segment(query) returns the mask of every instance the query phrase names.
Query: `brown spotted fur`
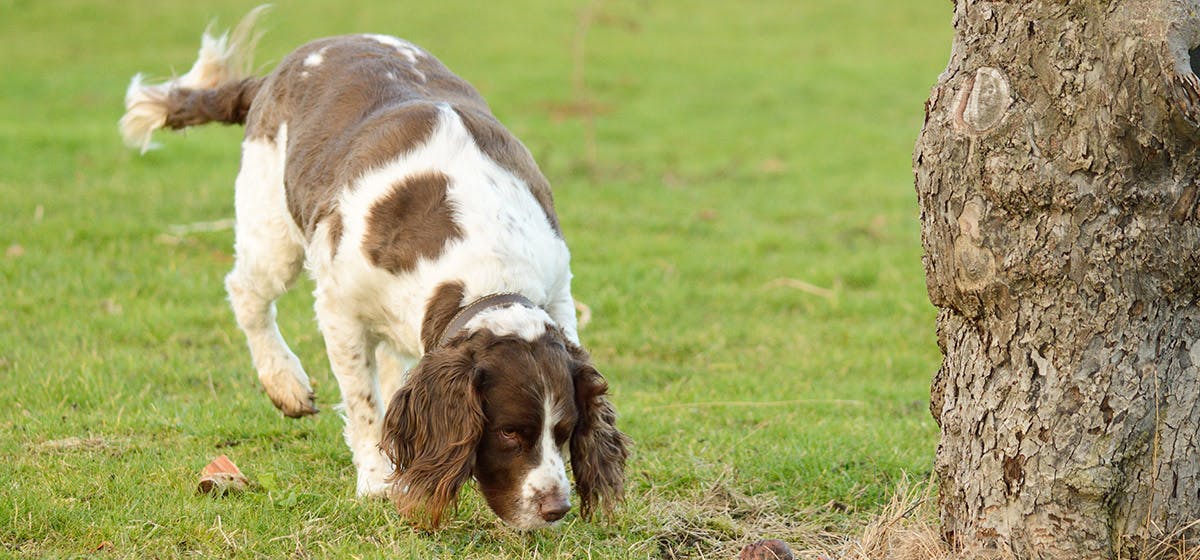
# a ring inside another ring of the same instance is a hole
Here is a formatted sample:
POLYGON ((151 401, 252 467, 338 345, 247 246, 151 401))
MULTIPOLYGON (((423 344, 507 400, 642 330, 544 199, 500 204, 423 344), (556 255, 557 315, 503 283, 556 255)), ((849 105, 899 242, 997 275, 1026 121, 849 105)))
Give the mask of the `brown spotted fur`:
POLYGON ((445 103, 458 112, 484 152, 527 184, 554 229, 559 230, 549 185, 526 148, 493 117, 480 93, 426 52, 417 57, 415 66, 391 46, 363 36, 340 36, 310 42, 288 55, 266 80, 247 120, 247 138, 274 138, 281 124, 288 125, 287 167, 285 179, 289 212, 307 237, 335 211, 338 194, 366 171, 380 166, 425 142, 438 122, 436 103, 445 103), (305 66, 304 59, 321 50, 323 61, 317 66, 305 66))
POLYGON ((411 271, 417 266, 419 258, 432 259, 438 257, 448 242, 462 237, 461 229, 454 218, 453 207, 446 197, 450 179, 442 173, 431 172, 408 177, 392 186, 391 191, 372 205, 367 216, 367 228, 363 244, 364 253, 374 265, 397 274, 411 271))
MULTIPOLYGON (((440 347, 437 339, 464 303, 462 282, 442 283, 427 303, 420 336, 426 352, 387 408, 380 447, 399 469, 393 476, 399 511, 437 527, 463 484, 475 476, 489 505, 503 517, 516 507, 516 482, 540 459, 534 451, 545 399, 551 395, 562 420, 552 428, 557 445, 570 445, 571 463, 585 516, 620 500, 630 440, 615 427, 615 412, 607 397, 607 384, 582 349, 568 342, 558 328, 550 328, 542 339, 533 342, 483 331, 459 334, 440 347), (520 433, 522 444, 496 438, 501 430, 520 433)), ((458 113, 480 150, 527 185, 556 233, 559 229, 549 185, 526 148, 496 120, 479 93, 424 51, 413 64, 393 47, 364 36, 344 36, 313 41, 288 55, 273 73, 209 90, 174 92, 166 126, 179 128, 210 121, 245 122, 247 139, 277 140, 281 125, 287 124, 285 185, 289 212, 307 238, 324 222, 335 252, 344 229, 336 208, 339 194, 370 170, 395 159, 426 142, 437 123, 441 103, 458 113), (306 57, 324 49, 320 65, 305 66, 306 57)), ((396 273, 412 269, 418 258, 435 258, 448 242, 462 235, 446 202, 447 177, 430 173, 404 179, 371 208, 364 250, 374 264, 396 273)))

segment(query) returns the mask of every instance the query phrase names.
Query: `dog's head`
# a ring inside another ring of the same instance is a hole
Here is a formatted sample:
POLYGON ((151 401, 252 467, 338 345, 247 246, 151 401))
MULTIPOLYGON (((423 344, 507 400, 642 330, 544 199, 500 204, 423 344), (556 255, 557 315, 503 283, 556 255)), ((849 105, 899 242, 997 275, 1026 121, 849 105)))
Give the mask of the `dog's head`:
POLYGON ((551 526, 565 516, 572 505, 562 450, 568 446, 582 514, 588 517, 598 505, 608 508, 621 499, 629 439, 615 427, 615 412, 606 395, 607 384, 583 350, 566 339, 541 311, 514 306, 495 311, 493 321, 526 324, 515 332, 485 328, 467 329, 430 351, 417 364, 391 402, 386 415, 381 446, 397 469, 393 479, 396 503, 402 515, 437 527, 463 484, 474 476, 490 508, 506 523, 521 530, 551 526), (548 321, 530 327, 523 314, 545 317, 548 321))

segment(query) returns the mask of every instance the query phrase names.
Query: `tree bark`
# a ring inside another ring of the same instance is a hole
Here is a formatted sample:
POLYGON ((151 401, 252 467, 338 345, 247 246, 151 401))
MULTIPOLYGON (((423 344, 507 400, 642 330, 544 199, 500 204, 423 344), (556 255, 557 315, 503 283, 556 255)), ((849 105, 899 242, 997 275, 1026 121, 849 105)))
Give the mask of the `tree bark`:
POLYGON ((954 12, 955 37, 949 63, 926 102, 926 119, 913 156, 920 205, 928 294, 939 311, 936 328, 944 360, 933 381, 931 411, 942 431, 935 464, 944 537, 969 557, 1008 552, 1023 558, 1149 558, 1173 555, 1169 545, 1196 544, 1200 530, 1187 524, 1200 518, 1200 188, 1200 82, 1193 70, 1200 61, 1200 4, 1183 0, 1003 1, 957 0, 954 12))

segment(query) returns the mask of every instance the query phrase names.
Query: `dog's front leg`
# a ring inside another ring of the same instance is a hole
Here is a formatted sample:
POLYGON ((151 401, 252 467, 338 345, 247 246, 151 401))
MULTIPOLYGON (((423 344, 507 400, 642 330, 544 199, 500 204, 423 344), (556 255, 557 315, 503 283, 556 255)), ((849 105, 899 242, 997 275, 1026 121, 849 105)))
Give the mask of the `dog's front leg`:
POLYGON ((379 448, 385 406, 381 398, 379 384, 375 372, 375 343, 362 323, 326 295, 319 293, 316 308, 318 321, 325 340, 328 357, 343 398, 346 442, 350 448, 357 471, 357 495, 362 496, 384 496, 389 488, 387 478, 393 471, 392 465, 379 448))
POLYGON ((384 403, 390 403, 396 392, 404 383, 411 368, 418 362, 419 358, 399 352, 387 341, 379 343, 375 351, 376 367, 376 373, 384 403))

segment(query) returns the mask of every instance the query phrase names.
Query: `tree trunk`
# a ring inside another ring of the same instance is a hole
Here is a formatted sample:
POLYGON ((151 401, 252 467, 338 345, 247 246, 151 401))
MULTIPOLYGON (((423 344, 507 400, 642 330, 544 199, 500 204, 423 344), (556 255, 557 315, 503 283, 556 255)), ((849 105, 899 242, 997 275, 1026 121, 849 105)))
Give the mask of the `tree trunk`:
POLYGON ((942 429, 935 467, 940 486, 939 508, 947 542, 971 556, 1010 552, 1022 558, 1148 558, 1174 555, 1165 543, 1197 545, 1198 529, 1187 524, 1200 518, 1200 199, 1200 83, 1192 70, 1200 60, 1200 2, 1179 0, 1002 1, 957 0, 954 13, 955 38, 949 64, 931 92, 913 160, 921 212, 928 294, 938 310, 938 340, 945 359, 933 382, 931 411, 942 429))

